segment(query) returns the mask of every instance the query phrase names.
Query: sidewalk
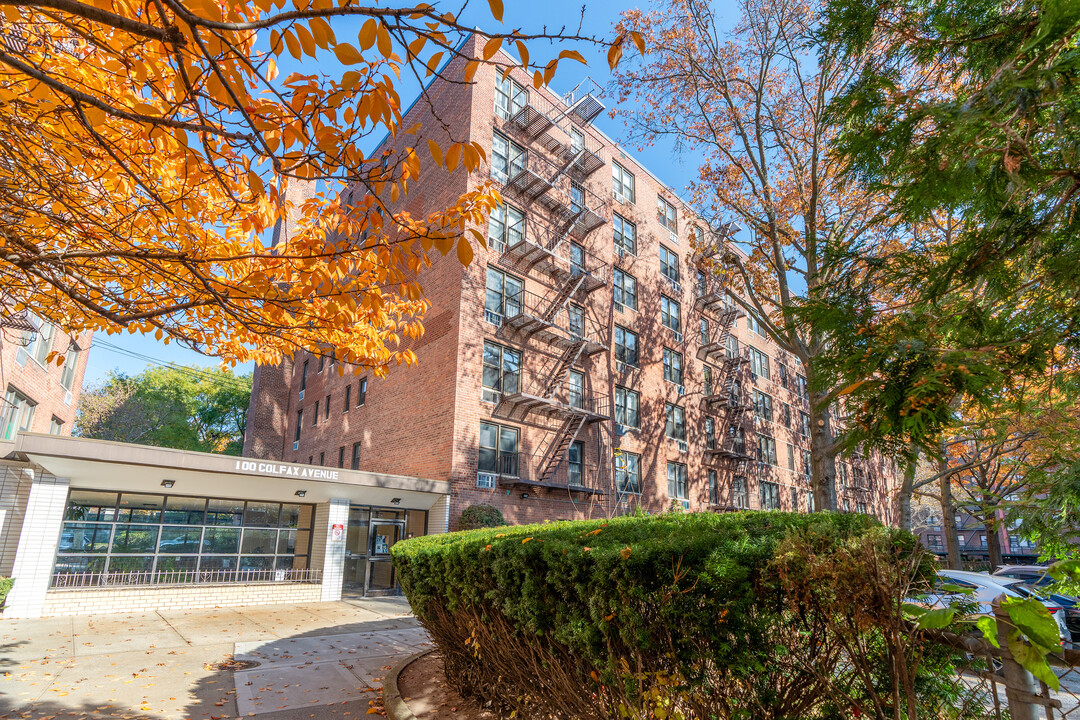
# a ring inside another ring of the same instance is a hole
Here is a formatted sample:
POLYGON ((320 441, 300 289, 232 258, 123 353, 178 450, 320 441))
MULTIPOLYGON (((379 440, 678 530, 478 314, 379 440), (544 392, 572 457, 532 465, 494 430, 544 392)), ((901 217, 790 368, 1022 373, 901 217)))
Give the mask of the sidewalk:
POLYGON ((302 720, 364 716, 386 670, 399 659, 427 645, 427 639, 403 598, 378 598, 325 603, 25 620, 0 620, 0 718, 63 718, 215 720, 256 715, 266 720, 302 720), (221 664, 230 660, 242 667, 246 660, 259 665, 235 670, 221 664))

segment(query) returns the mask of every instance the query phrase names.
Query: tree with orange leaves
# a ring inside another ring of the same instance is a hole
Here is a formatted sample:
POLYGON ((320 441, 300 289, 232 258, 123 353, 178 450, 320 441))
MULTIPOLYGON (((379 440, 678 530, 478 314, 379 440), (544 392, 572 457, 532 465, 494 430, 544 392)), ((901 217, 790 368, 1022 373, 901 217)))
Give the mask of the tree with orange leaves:
MULTIPOLYGON (((67 330, 142 331, 235 362, 269 363, 298 350, 333 347, 342 362, 382 371, 390 364, 415 360, 399 341, 420 335, 426 304, 415 276, 434 253, 455 252, 467 264, 483 234, 475 231, 499 198, 489 185, 468 192, 427 217, 415 217, 399 208, 420 173, 475 169, 486 159, 481 146, 451 138, 422 137, 417 127, 404 127, 399 89, 403 72, 423 81, 454 66, 454 82, 465 82, 507 42, 539 84, 549 82, 561 59, 585 60, 577 50, 565 49, 548 63, 530 62, 526 43, 539 38, 611 46, 571 31, 491 33, 480 58, 461 56, 462 40, 474 30, 430 4, 359 5, 351 0, 149 0, 41 0, 3 3, 0 38, 0 302, 8 312, 30 312, 67 330), (414 134, 401 153, 373 155, 364 150, 382 135, 414 134), (279 75, 278 63, 286 53, 300 66, 320 61, 319 72, 279 75), (292 208, 285 190, 304 182, 316 189, 292 208), (288 217, 292 227, 272 246, 268 230, 288 217), (337 37, 350 22, 352 38, 337 37)), ((501 22, 502 0, 488 0, 493 17, 501 22)))
POLYGON ((836 509, 836 455, 844 449, 837 414, 845 385, 835 383, 821 363, 835 332, 854 332, 855 327, 826 327, 805 317, 805 308, 822 303, 835 286, 855 287, 868 279, 868 261, 884 248, 882 234, 870 225, 880 201, 841 177, 844 167, 829 151, 838 130, 826 114, 830 98, 853 79, 851 71, 830 48, 815 44, 819 7, 800 0, 742 0, 739 22, 729 31, 713 6, 704 0, 657 0, 650 12, 624 12, 619 30, 641 32, 648 50, 639 62, 622 64, 616 78, 623 99, 635 98, 643 108, 629 119, 631 134, 644 144, 667 135, 681 149, 701 156, 697 179, 691 185, 693 204, 714 228, 713 238, 705 237, 705 247, 695 247, 694 261, 726 278, 732 297, 784 351, 797 358, 807 373, 814 503, 818 510, 836 509), (725 239, 723 227, 733 221, 744 229, 741 235, 725 239))

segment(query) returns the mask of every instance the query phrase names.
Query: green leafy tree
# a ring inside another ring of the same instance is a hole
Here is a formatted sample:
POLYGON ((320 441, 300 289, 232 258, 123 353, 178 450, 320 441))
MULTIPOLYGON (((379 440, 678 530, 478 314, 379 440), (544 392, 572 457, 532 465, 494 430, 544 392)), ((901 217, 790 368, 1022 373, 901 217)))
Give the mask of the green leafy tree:
POLYGON ((229 370, 192 367, 149 368, 134 377, 113 371, 101 384, 82 392, 75 431, 78 436, 180 449, 238 455, 242 448, 251 388, 251 374, 236 376, 229 370))

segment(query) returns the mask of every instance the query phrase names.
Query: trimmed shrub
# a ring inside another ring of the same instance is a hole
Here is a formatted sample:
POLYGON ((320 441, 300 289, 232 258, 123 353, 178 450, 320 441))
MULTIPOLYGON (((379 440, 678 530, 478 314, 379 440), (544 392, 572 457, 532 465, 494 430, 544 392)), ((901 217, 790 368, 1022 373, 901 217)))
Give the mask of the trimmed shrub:
POLYGON ((675 513, 482 530, 421 537, 396 544, 392 550, 401 584, 417 614, 441 650, 448 679, 460 690, 522 717, 594 718, 806 717, 822 710, 831 668, 838 664, 842 650, 822 635, 823 626, 793 610, 775 562, 786 538, 811 531, 824 543, 819 552, 871 534, 911 551, 918 545, 911 535, 883 529, 871 517, 860 515, 742 512, 728 515, 675 513))
POLYGON ((10 591, 13 585, 13 579, 8 577, 0 577, 0 608, 3 608, 5 604, 7 595, 10 591))
POLYGON ((458 525, 460 530, 501 527, 506 525, 504 517, 499 509, 489 504, 476 504, 465 509, 460 515, 458 525))

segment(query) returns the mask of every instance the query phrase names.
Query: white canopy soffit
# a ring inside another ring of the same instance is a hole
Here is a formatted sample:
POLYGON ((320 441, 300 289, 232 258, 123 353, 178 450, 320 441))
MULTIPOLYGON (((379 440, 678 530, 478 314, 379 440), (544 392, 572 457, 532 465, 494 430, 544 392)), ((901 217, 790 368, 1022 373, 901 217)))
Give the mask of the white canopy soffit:
POLYGON ((298 464, 96 440, 21 432, 16 440, 12 459, 24 459, 43 468, 55 477, 68 479, 72 487, 133 492, 161 493, 286 502, 321 503, 333 498, 347 499, 354 504, 389 506, 396 497, 400 500, 394 506, 404 509, 428 510, 450 490, 450 483, 413 477, 298 464), (174 481, 170 489, 161 485, 164 480, 174 481), (306 491, 302 499, 295 494, 298 490, 306 491))

